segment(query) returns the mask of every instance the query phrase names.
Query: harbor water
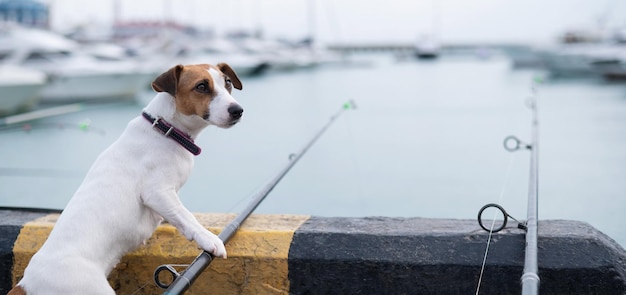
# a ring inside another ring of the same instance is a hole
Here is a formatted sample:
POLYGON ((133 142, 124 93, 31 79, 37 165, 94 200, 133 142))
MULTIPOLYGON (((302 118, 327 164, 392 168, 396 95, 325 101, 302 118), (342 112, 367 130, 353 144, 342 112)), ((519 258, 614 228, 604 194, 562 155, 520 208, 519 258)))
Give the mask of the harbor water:
MULTIPOLYGON (((626 208, 626 85, 593 79, 551 79, 539 70, 514 70, 507 59, 499 57, 486 58, 446 56, 434 61, 398 60, 386 55, 370 57, 371 64, 325 67, 242 78, 243 90, 233 93, 245 109, 242 122, 230 129, 208 128, 195 140, 202 149, 189 180, 179 193, 183 202, 192 212, 239 212, 250 198, 286 164, 291 154, 297 151, 349 100, 353 100, 358 108, 343 113, 257 209, 256 213, 301 214, 324 216, 385 216, 474 219, 482 205, 497 202, 519 221, 526 218, 530 153, 526 151, 506 152, 502 143, 505 137, 513 134, 522 140, 530 140, 531 114, 526 102, 535 84, 539 116, 539 219, 566 219, 586 221, 626 247, 626 230, 622 214, 626 208)), ((84 105, 82 111, 40 120, 0 130, 0 206, 52 208, 63 209, 97 155, 117 138, 129 120, 138 115, 154 93, 148 90, 135 101, 84 105)))

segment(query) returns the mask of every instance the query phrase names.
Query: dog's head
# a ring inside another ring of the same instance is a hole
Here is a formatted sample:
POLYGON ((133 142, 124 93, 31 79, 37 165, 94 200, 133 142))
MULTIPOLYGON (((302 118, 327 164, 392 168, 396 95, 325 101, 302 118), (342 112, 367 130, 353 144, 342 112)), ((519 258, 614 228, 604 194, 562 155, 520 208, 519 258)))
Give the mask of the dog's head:
POLYGON ((242 84, 234 70, 227 63, 220 63, 216 66, 206 64, 192 65, 177 65, 157 77, 152 83, 152 88, 158 92, 166 92, 173 96, 177 110, 183 114, 200 116, 209 123, 226 129, 236 124, 242 116, 244 110, 231 95, 232 87, 242 90, 242 84))

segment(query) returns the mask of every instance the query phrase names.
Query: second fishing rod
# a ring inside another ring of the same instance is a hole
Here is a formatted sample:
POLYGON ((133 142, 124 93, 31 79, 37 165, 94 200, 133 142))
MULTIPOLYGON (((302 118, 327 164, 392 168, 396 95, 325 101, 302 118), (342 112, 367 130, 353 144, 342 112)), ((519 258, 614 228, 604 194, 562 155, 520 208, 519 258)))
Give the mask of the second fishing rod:
MULTIPOLYGON (((347 110, 356 109, 356 106, 352 100, 342 105, 341 109, 331 116, 329 120, 298 153, 293 154, 289 157, 289 161, 272 180, 267 183, 256 193, 252 196, 251 200, 244 210, 239 214, 228 224, 225 227, 218 236, 225 244, 232 238, 241 225, 260 204, 280 181, 298 161, 314 144, 341 114, 347 110)), ((198 277, 210 264, 213 260, 213 255, 203 250, 195 259, 182 273, 178 273, 171 265, 161 265, 155 270, 154 277, 155 283, 160 287, 167 290, 162 294, 172 295, 184 294, 198 277), (159 274, 164 271, 168 272, 173 276, 174 280, 171 284, 163 283, 159 278, 159 274)))

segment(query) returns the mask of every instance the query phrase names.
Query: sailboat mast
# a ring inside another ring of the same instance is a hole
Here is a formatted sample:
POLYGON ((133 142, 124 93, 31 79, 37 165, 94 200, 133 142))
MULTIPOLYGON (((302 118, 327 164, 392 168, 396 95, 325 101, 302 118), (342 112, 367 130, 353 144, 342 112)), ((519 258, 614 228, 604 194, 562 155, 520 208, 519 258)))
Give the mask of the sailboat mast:
POLYGON ((307 10, 308 14, 308 39, 310 39, 310 44, 312 48, 313 46, 316 41, 316 29, 317 25, 316 16, 316 5, 315 0, 309 0, 307 10))

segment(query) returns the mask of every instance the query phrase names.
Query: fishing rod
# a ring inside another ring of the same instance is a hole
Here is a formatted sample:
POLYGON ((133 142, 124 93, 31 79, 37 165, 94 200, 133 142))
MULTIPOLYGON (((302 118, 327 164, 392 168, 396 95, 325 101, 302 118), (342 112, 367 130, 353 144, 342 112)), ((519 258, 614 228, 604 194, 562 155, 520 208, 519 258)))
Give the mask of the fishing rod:
POLYGON ((56 129, 64 129, 77 128, 83 131, 94 131, 102 135, 106 134, 105 130, 91 126, 91 120, 87 119, 83 120, 77 124, 73 123, 60 123, 62 122, 48 123, 43 122, 37 123, 31 121, 35 121, 52 117, 59 116, 86 110, 90 108, 85 103, 73 103, 59 106, 46 108, 37 110, 4 117, 0 117, 0 133, 20 131, 29 132, 35 129, 51 128, 56 129))
POLYGON ((521 277, 522 291, 522 295, 532 295, 539 294, 539 289, 540 279, 538 275, 538 191, 538 151, 539 147, 538 142, 538 119, 537 104, 535 94, 536 90, 533 86, 533 95, 528 104, 532 111, 531 144, 529 149, 531 153, 530 161, 528 201, 526 228, 527 226, 526 237, 526 242, 524 266, 524 271, 521 277))
POLYGON ((77 123, 73 122, 36 122, 19 124, 15 124, 2 126, 0 122, 0 134, 5 133, 10 133, 23 132, 28 133, 34 130, 54 129, 57 130, 79 130, 85 132, 96 133, 103 136, 107 134, 105 129, 93 127, 90 119, 85 119, 77 123))
MULTIPOLYGON (((527 211, 527 220, 524 222, 518 222, 518 228, 525 230, 525 252, 523 273, 520 279, 522 290, 522 295, 535 295, 539 294, 539 290, 540 278, 538 274, 538 152, 539 148, 538 133, 539 128, 536 93, 536 88, 534 84, 531 88, 532 94, 527 101, 527 106, 532 110, 531 133, 531 143, 525 143, 514 136, 510 136, 506 137, 503 144, 505 149, 510 152, 526 149, 531 152, 530 159, 529 179, 527 211)), ((496 232, 506 227, 507 217, 513 218, 500 206, 496 204, 487 204, 479 211, 478 218, 480 226, 491 233, 496 232), (494 230, 493 227, 489 230, 482 224, 482 212, 489 207, 494 207, 504 215, 504 221, 502 225, 494 230)), ((539 78, 534 81, 539 82, 539 78)))
MULTIPOLYGON (((342 113, 347 110, 356 109, 356 106, 352 100, 342 105, 342 108, 330 118, 329 122, 303 147, 299 153, 290 155, 288 164, 275 177, 257 192, 244 210, 236 216, 234 220, 227 224, 218 236, 225 244, 231 239, 242 224, 258 206, 295 164, 342 113)), ((171 265, 161 265, 155 271, 154 276, 154 280, 157 286, 167 290, 162 294, 167 295, 172 295, 183 294, 194 282, 198 277, 209 265, 213 259, 213 255, 206 251, 202 251, 195 259, 182 273, 178 273, 171 265), (169 272, 175 280, 170 284, 164 283, 159 278, 160 273, 164 271, 169 272)))
POLYGON ((12 168, 0 167, 0 176, 5 177, 35 177, 58 178, 70 178, 81 177, 85 174, 83 171, 75 170, 50 169, 42 168, 12 168))
POLYGON ((76 112, 83 110, 84 108, 83 104, 75 103, 76 104, 71 104, 48 108, 10 116, 5 117, 0 119, 0 126, 10 125, 34 120, 76 112))

